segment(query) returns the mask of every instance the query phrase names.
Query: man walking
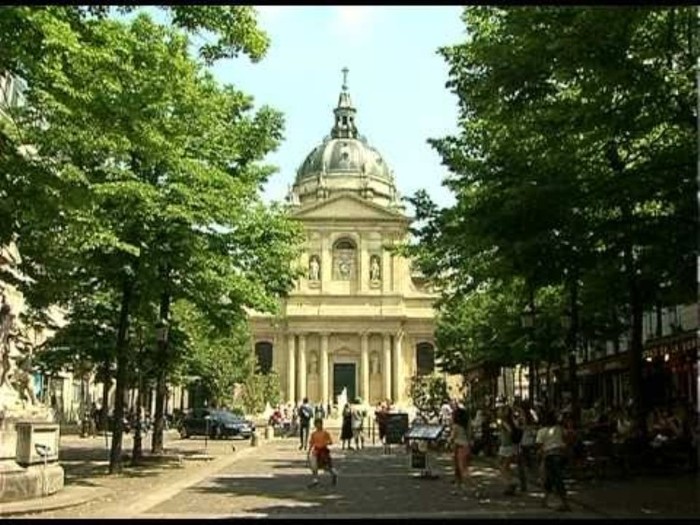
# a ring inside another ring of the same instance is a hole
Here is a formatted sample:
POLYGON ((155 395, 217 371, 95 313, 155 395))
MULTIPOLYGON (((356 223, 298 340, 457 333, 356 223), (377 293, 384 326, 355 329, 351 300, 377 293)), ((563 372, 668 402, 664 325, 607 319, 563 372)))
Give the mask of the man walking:
POLYGON ((308 443, 309 437, 310 423, 314 415, 314 411, 308 401, 308 398, 304 398, 301 406, 299 409, 299 415, 298 415, 300 434, 300 443, 299 450, 306 450, 308 443))

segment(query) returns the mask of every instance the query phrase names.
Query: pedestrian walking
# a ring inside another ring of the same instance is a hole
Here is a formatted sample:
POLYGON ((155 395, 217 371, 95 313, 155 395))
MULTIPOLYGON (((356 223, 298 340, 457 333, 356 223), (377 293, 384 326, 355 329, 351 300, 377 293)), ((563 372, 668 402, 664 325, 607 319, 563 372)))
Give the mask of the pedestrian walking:
POLYGON ((564 474, 565 444, 563 434, 563 428, 553 411, 549 411, 546 416, 544 426, 537 432, 536 443, 541 446, 539 451, 544 473, 544 485, 545 493, 542 506, 547 507, 550 494, 555 491, 561 499, 561 506, 556 510, 570 511, 564 480, 564 474))
POLYGON ((345 449, 347 444, 348 450, 353 450, 352 443, 353 434, 352 429, 352 411, 350 405, 346 403, 343 409, 342 415, 341 436, 340 434, 341 444, 341 448, 345 449))
POLYGON ((453 494, 459 494, 465 489, 465 485, 473 486, 472 482, 469 476, 469 467, 471 456, 471 442, 472 440, 470 420, 467 410, 462 407, 457 407, 452 414, 451 434, 450 438, 453 450, 453 461, 455 477, 454 482, 456 486, 453 494))
POLYGON ((527 464, 525 454, 523 450, 522 443, 526 427, 526 420, 520 408, 513 411, 513 427, 511 435, 514 451, 514 458, 517 468, 518 478, 520 486, 520 490, 523 494, 527 492, 527 464))
POLYGON ((355 448, 359 450, 364 448, 363 422, 365 416, 364 412, 361 407, 357 407, 352 410, 351 417, 351 422, 352 436, 355 443, 355 448))
POLYGON ((309 437, 310 423, 314 416, 314 411, 308 401, 308 398, 303 398, 302 404, 299 408, 298 415, 300 443, 299 450, 306 449, 309 437))
POLYGON ((337 474, 333 467, 331 455, 329 447, 333 443, 330 435, 323 427, 323 419, 317 418, 314 422, 315 431, 312 432, 308 442, 309 448, 308 458, 313 477, 310 488, 317 486, 319 484, 318 473, 319 469, 325 470, 331 474, 332 478, 332 483, 335 487, 337 483, 337 474))
POLYGON ((515 448, 513 442, 513 434, 515 425, 511 408, 507 405, 503 405, 500 411, 501 413, 497 423, 499 431, 500 445, 498 450, 498 454, 501 476, 505 486, 504 495, 514 495, 516 486, 513 482, 511 466, 515 456, 515 448))

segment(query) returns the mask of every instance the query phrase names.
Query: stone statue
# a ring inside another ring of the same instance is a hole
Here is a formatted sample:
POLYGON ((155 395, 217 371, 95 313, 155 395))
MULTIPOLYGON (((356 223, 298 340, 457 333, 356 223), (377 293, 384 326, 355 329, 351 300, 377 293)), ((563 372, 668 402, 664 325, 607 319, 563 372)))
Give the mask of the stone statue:
POLYGON ((341 278, 346 280, 349 279, 350 275, 350 265, 348 261, 344 259, 339 262, 338 268, 341 278))
POLYGON ((347 388, 345 387, 344 386, 341 392, 337 397, 337 402, 338 406, 341 411, 344 408, 348 401, 347 394, 347 388))
POLYGON ((373 352, 370 357, 370 373, 373 374, 377 374, 380 372, 379 367, 379 357, 377 353, 373 352))
POLYGON ((318 373, 318 358, 316 352, 311 352, 309 358, 309 374, 314 375, 318 373))
POLYGON ((300 204, 299 196, 298 195, 293 189, 291 185, 289 185, 287 194, 286 199, 288 203, 295 206, 300 204))
POLYGON ((10 356, 11 348, 12 329, 14 322, 14 316, 4 294, 2 296, 2 302, 0 306, 0 350, 1 354, 0 371, 0 387, 8 382, 9 375, 11 367, 11 360, 10 356))
POLYGON ((381 277, 380 272, 379 258, 375 255, 376 256, 372 256, 370 264, 370 281, 379 281, 381 277))
POLYGON ((317 256, 311 256, 309 263, 309 280, 314 281, 318 281, 320 277, 320 266, 319 261, 317 256))
POLYGON ((10 393, 12 397, 19 395, 19 399, 29 401, 31 405, 39 405, 34 389, 32 362, 33 354, 33 348, 29 340, 21 337, 14 329, 14 322, 16 318, 3 293, 0 308, 0 350, 1 356, 0 361, 1 365, 0 374, 0 388, 4 389, 5 394, 10 393), (17 355, 12 355, 13 346, 17 355))
POLYGON ((15 388, 19 393, 21 398, 22 396, 33 405, 39 404, 34 390, 33 369, 32 363, 33 361, 33 350, 30 341, 23 341, 19 349, 21 353, 17 360, 17 366, 14 371, 12 379, 15 388))

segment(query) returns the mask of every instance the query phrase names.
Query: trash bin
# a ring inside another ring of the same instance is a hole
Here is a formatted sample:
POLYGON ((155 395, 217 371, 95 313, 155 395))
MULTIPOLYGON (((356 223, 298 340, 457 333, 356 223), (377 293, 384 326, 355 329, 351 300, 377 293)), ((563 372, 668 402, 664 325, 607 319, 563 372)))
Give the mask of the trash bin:
POLYGON ((268 440, 272 440, 274 437, 274 427, 268 425, 266 428, 265 434, 265 438, 268 440))

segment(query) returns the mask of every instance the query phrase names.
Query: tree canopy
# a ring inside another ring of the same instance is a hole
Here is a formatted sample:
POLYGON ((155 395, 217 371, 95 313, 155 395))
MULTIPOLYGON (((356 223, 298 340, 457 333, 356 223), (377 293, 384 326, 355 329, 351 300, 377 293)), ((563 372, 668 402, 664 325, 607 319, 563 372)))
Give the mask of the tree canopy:
MULTIPOLYGON (((459 97, 458 134, 430 141, 450 173, 444 183, 456 195, 455 205, 439 210, 423 191, 411 199, 420 223, 414 232, 419 242, 406 250, 416 257, 421 270, 443 288, 442 324, 447 341, 480 341, 479 347, 498 353, 506 344, 493 344, 494 333, 505 333, 538 288, 560 289, 562 313, 573 296, 582 333, 590 338, 616 338, 623 330, 631 329, 634 360, 641 360, 641 311, 657 304, 675 304, 692 300, 697 213, 693 196, 697 137, 695 103, 696 16, 692 8, 540 6, 525 9, 514 7, 466 7, 462 16, 468 33, 465 41, 439 50, 451 69, 447 86, 459 97), (509 295, 510 310, 502 316, 490 315, 487 304, 499 304, 502 292, 509 295)), ((518 329, 504 337, 515 344, 518 329)))

